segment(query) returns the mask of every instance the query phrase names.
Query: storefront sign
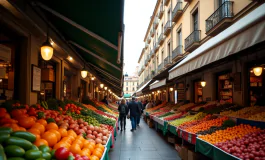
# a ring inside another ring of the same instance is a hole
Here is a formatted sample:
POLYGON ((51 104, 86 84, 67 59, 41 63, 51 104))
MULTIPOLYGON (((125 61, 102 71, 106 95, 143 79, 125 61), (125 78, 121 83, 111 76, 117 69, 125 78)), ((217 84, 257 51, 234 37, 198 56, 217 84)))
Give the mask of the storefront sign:
POLYGON ((38 66, 32 65, 32 91, 39 92, 41 89, 41 68, 36 67, 38 66))

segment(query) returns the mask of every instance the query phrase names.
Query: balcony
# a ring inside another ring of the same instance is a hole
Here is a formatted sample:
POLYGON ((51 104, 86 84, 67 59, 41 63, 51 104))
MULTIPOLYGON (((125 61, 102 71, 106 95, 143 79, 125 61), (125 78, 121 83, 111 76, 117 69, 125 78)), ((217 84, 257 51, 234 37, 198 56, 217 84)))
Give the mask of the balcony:
POLYGON ((156 41, 154 48, 154 53, 156 53, 159 49, 159 45, 156 41))
POLYGON ((231 1, 226 1, 206 20, 206 34, 210 36, 214 36, 216 35, 228 27, 232 22, 234 16, 233 11, 233 2, 231 1))
POLYGON ((198 30, 194 30, 185 40, 185 51, 190 52, 191 52, 197 48, 199 47, 200 43, 200 32, 202 31, 198 30))
POLYGON ((178 46, 173 50, 172 55, 172 61, 176 61, 183 57, 183 47, 184 46, 180 45, 178 46))
POLYGON ((164 5, 167 6, 169 4, 170 0, 165 0, 164 5))
POLYGON ((151 40, 151 36, 149 35, 148 34, 147 43, 150 44, 151 40))
POLYGON ((148 57, 147 58, 148 62, 150 62, 151 58, 150 54, 146 56, 148 57))
POLYGON ((158 72, 162 71, 162 70, 164 67, 163 61, 162 63, 158 65, 158 70, 157 68, 158 72))
POLYGON ((144 69, 143 66, 138 73, 139 77, 140 76, 144 69))
POLYGON ((145 49, 149 48, 148 47, 148 43, 146 41, 145 45, 145 49))
POLYGON ((168 20, 165 26, 164 27, 164 35, 168 36, 171 30, 171 20, 168 20))
POLYGON ((156 70, 152 70, 151 73, 151 78, 153 78, 156 74, 157 73, 156 70))
POLYGON ((161 19, 164 13, 164 8, 161 4, 159 12, 158 16, 160 20, 161 19))
POLYGON ((177 3, 172 13, 172 22, 176 22, 183 12, 182 3, 183 2, 177 2, 177 3))
POLYGON ((159 22, 157 15, 154 19, 153 25, 155 30, 156 29, 157 29, 159 22))
POLYGON ((166 68, 170 66, 171 64, 171 58, 172 57, 168 56, 164 59, 164 68, 166 68))
POLYGON ((154 50, 153 48, 150 52, 150 58, 153 58, 154 54, 154 50))
POLYGON ((148 64, 148 59, 146 59, 145 62, 145 66, 149 65, 148 64))
POLYGON ((159 45, 162 45, 165 39, 165 37, 163 33, 164 32, 162 32, 159 37, 158 40, 159 45))
POLYGON ((150 32, 151 37, 154 37, 154 27, 152 25, 150 32))

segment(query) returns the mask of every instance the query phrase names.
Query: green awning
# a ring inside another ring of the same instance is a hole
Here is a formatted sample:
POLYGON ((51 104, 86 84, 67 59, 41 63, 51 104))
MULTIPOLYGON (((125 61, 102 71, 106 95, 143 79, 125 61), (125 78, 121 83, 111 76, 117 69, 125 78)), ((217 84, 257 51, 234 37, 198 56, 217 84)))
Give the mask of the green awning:
POLYGON ((71 48, 83 58, 101 81, 107 85, 112 91, 118 95, 122 92, 122 85, 123 49, 123 41, 124 29, 123 20, 124 0, 111 0, 113 1, 99 0, 94 1, 82 0, 77 1, 69 0, 38 0, 35 4, 39 8, 38 12, 41 12, 52 25, 59 34, 71 47, 71 48), (120 54, 120 63, 116 63, 120 54))
POLYGON ((124 94, 124 96, 122 97, 126 98, 130 98, 131 96, 131 94, 124 94))

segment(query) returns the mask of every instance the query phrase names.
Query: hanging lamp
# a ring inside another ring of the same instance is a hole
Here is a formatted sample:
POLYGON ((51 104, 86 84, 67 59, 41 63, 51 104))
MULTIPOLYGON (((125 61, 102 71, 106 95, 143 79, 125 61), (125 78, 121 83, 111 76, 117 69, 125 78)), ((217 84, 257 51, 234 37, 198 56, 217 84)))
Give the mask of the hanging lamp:
POLYGON ((202 81, 200 83, 202 87, 205 87, 206 85, 206 81, 204 79, 204 74, 202 77, 202 81))
POLYGON ((46 41, 42 44, 41 49, 41 55, 44 60, 48 61, 52 58, 53 54, 53 48, 49 41, 48 28, 47 30, 47 34, 46 41))
POLYGON ((263 68, 259 66, 255 67, 254 66, 253 71, 255 76, 260 76, 262 73, 263 68))
POLYGON ((84 62, 84 67, 81 71, 81 74, 82 78, 86 78, 88 73, 86 69, 85 71, 85 64, 84 62))

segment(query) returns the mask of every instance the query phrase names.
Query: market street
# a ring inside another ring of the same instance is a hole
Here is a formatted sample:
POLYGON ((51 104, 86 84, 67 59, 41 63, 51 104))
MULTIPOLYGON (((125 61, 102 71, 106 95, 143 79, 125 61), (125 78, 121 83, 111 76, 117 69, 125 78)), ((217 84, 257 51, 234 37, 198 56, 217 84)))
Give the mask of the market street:
POLYGON ((173 145, 167 142, 161 134, 155 131, 155 129, 149 128, 147 124, 141 119, 140 127, 137 127, 137 130, 134 132, 130 132, 131 126, 130 122, 127 118, 126 125, 126 130, 122 132, 118 131, 114 149, 111 149, 109 153, 110 160, 180 160, 179 156, 173 145))

